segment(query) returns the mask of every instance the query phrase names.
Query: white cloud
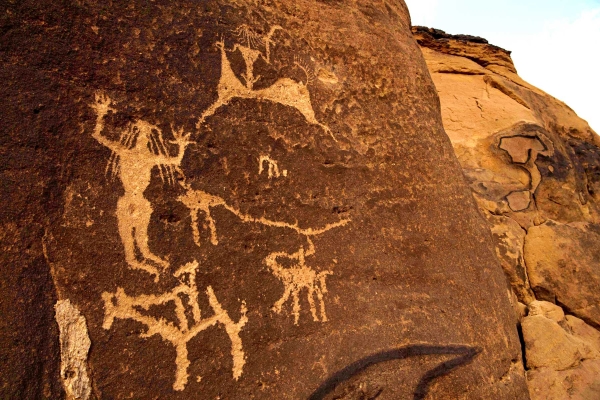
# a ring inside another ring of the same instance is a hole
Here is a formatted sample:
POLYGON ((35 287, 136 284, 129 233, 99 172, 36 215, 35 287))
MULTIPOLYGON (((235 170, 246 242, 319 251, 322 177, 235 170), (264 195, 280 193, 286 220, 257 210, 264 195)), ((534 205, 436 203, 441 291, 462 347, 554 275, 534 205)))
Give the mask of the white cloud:
POLYGON ((436 16, 436 12, 438 4, 438 0, 405 0, 410 12, 412 23, 414 25, 419 25, 431 27, 435 25, 436 16))

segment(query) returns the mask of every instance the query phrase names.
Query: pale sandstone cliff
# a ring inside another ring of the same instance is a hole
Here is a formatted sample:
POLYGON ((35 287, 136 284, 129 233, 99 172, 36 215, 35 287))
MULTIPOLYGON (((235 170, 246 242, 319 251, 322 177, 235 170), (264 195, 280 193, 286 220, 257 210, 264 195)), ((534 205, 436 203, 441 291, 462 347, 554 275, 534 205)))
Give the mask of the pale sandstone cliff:
POLYGON ((600 137, 565 104, 524 81, 518 76, 508 51, 489 44, 485 39, 463 35, 448 35, 442 31, 413 26, 413 33, 421 47, 441 101, 443 123, 480 209, 488 220, 496 246, 496 252, 512 289, 515 308, 520 316, 529 390, 533 399, 600 399, 600 234, 600 137))

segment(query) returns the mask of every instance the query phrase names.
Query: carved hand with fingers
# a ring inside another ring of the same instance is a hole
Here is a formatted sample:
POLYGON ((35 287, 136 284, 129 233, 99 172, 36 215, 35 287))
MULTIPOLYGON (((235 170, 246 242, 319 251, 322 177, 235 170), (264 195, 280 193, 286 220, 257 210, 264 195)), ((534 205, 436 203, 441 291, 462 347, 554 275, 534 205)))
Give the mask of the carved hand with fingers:
POLYGON ((175 140, 171 141, 170 142, 170 143, 177 144, 179 147, 180 151, 184 150, 189 144, 195 143, 195 141, 188 140, 190 139, 191 133, 185 133, 183 129, 184 128, 175 129, 172 125, 171 127, 173 134, 175 140))
POLYGON ((97 118, 101 119, 110 111, 116 112, 116 110, 110 106, 112 101, 106 94, 102 93, 96 93, 95 97, 95 101, 92 105, 92 108, 97 112, 97 118))

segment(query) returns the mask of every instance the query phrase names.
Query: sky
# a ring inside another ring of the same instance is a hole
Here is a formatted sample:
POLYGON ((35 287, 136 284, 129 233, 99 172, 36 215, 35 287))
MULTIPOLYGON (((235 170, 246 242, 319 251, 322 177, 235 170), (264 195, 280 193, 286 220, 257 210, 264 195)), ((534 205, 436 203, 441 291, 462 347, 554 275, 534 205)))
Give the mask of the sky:
POLYGON ((437 28, 452 34, 467 34, 486 38, 490 43, 512 51, 512 57, 519 74, 526 81, 564 102, 589 124, 600 135, 600 0, 464 0, 405 0, 410 10, 413 25, 420 25, 437 28))

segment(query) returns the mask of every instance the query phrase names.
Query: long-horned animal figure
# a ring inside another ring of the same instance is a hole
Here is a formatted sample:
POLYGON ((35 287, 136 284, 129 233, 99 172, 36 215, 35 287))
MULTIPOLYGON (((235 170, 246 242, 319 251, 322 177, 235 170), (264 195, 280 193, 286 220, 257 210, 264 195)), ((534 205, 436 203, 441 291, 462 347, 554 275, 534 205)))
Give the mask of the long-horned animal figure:
POLYGON ((115 319, 131 319, 147 326, 147 331, 139 336, 146 338, 157 334, 164 340, 171 343, 176 348, 176 373, 173 389, 179 391, 184 389, 188 381, 188 368, 190 364, 187 346, 188 342, 201 332, 220 323, 225 330, 231 342, 231 353, 233 360, 232 374, 235 381, 242 375, 245 358, 240 332, 248 321, 246 304, 242 301, 240 312, 240 318, 237 323, 232 320, 219 302, 211 286, 207 287, 206 293, 209 304, 214 314, 207 318, 202 318, 201 311, 198 302, 199 293, 197 289, 196 278, 197 260, 184 265, 173 275, 179 278, 180 284, 169 292, 158 295, 142 295, 135 297, 127 295, 123 288, 117 288, 115 293, 104 292, 102 296, 105 306, 105 315, 102 327, 109 331, 115 319), (148 311, 151 306, 174 304, 178 325, 163 318, 156 318, 146 314, 141 310, 148 311), (187 316, 183 299, 187 300, 192 317, 187 316))
POLYGON ((319 317, 314 300, 315 293, 319 302, 320 314, 320 321, 325 322, 328 320, 326 315, 323 294, 327 293, 326 282, 326 276, 334 273, 332 271, 326 270, 318 273, 314 270, 305 264, 305 257, 310 256, 315 254, 314 246, 311 240, 307 237, 309 245, 308 251, 302 247, 296 252, 292 254, 284 252, 275 252, 268 255, 265 259, 265 263, 276 277, 281 280, 284 285, 284 293, 280 299, 275 303, 272 309, 277 313, 281 313, 285 304, 291 295, 293 300, 292 311, 294 315, 294 324, 298 325, 300 313, 300 293, 303 289, 307 289, 307 296, 312 316, 314 321, 319 321, 319 317), (288 269, 278 262, 278 258, 284 258, 289 260, 294 264, 288 269))
MULTIPOLYGON (((211 194, 199 189, 195 189, 185 181, 185 177, 180 170, 183 180, 179 182, 186 192, 178 197, 178 201, 182 202, 188 209, 190 213, 192 233, 195 244, 199 247, 201 246, 201 238, 199 224, 199 214, 200 210, 204 214, 204 218, 208 225, 210 236, 210 243, 216 246, 219 242, 216 223, 211 212, 211 208, 217 207, 221 207, 233 214, 244 223, 254 223, 266 226, 288 229, 292 230, 304 236, 309 240, 312 237, 317 236, 330 230, 347 224, 351 221, 347 219, 340 220, 336 222, 327 224, 320 228, 301 228, 297 222, 293 223, 282 221, 271 220, 263 216, 257 217, 244 213, 239 209, 228 204, 225 199, 211 194)), ((307 255, 314 255, 314 248, 312 253, 307 255)))
POLYGON ((265 43, 267 56, 263 56, 261 52, 250 47, 257 36, 246 33, 247 29, 241 30, 247 38, 248 46, 236 43, 231 51, 240 51, 245 62, 246 70, 244 76, 245 84, 240 81, 233 71, 226 53, 225 44, 223 40, 216 43, 221 52, 221 76, 217 88, 218 98, 210 107, 203 112, 195 127, 199 128, 209 116, 211 116, 221 107, 228 104, 234 98, 265 100, 277 103, 297 109, 310 124, 318 125, 335 139, 328 127, 317 120, 311 103, 309 90, 305 83, 295 81, 289 78, 280 78, 272 85, 263 89, 253 90, 253 85, 260 78, 253 75, 253 65, 259 57, 263 57, 268 63, 270 57, 269 46, 272 42, 270 38, 275 31, 274 27, 265 39, 259 39, 265 43))
POLYGON ((144 121, 136 121, 123 130, 118 141, 111 140, 102 134, 104 127, 104 119, 109 111, 115 111, 111 106, 111 100, 107 95, 97 94, 95 98, 95 102, 92 106, 97 114, 96 122, 92 137, 112 151, 107 171, 112 167, 113 176, 118 175, 124 187, 124 195, 118 199, 116 211, 119 232, 124 248, 126 261, 131 268, 139 269, 154 275, 157 282, 159 275, 159 271, 151 262, 165 269, 169 265, 167 261, 152 253, 148 244, 148 227, 153 209, 150 202, 144 197, 144 192, 150 183, 152 170, 158 166, 163 182, 165 178, 163 169, 169 180, 174 181, 174 171, 178 169, 183 157, 186 147, 191 143, 188 139, 191 134, 184 134, 182 130, 173 130, 175 142, 178 146, 178 156, 170 156, 163 141, 161 128, 144 121), (136 258, 136 244, 142 257, 141 261, 136 258))

